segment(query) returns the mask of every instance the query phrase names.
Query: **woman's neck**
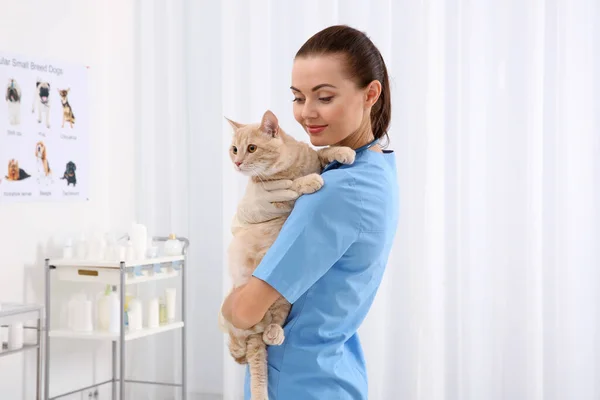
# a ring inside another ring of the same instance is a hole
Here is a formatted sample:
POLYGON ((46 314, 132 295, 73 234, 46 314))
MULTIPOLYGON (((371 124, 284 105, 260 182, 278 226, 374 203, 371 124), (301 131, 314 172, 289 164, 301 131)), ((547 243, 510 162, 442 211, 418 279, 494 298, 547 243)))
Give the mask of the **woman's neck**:
POLYGON ((370 120, 366 119, 356 131, 335 145, 349 147, 355 150, 361 147, 370 143, 375 139, 371 127, 370 120))

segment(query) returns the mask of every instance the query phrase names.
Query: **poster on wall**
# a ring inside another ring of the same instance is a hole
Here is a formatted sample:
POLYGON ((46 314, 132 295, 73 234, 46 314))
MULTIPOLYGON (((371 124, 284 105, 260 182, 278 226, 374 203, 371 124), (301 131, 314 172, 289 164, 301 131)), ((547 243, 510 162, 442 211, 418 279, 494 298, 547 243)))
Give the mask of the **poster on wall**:
POLYGON ((0 202, 55 201, 88 201, 89 156, 88 95, 87 67, 70 63, 0 52, 0 89, 3 95, 0 110, 0 202))

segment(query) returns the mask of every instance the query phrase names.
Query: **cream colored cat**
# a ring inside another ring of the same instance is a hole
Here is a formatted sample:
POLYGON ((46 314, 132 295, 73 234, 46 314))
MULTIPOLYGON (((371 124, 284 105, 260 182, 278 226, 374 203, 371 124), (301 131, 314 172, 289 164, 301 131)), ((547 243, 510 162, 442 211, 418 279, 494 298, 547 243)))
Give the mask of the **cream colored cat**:
MULTIPOLYGON (((279 233, 293 206, 294 202, 300 195, 313 193, 323 187, 323 180, 320 174, 324 166, 334 160, 346 164, 354 163, 355 151, 347 147, 330 147, 316 151, 306 143, 298 141, 284 133, 272 111, 266 111, 260 124, 244 125, 228 120, 235 130, 229 153, 236 170, 250 177, 244 198, 240 201, 232 225, 233 238, 228 250, 229 270, 234 288, 246 283, 279 233), (272 207, 260 207, 255 201, 265 198, 266 190, 280 201, 272 203, 272 207)), ((267 356, 266 345, 280 345, 284 339, 283 325, 291 308, 290 304, 281 296, 271 307, 261 322, 248 330, 237 329, 220 316, 220 326, 229 336, 229 350, 234 359, 241 364, 249 363, 252 400, 268 400, 267 381, 267 356)))

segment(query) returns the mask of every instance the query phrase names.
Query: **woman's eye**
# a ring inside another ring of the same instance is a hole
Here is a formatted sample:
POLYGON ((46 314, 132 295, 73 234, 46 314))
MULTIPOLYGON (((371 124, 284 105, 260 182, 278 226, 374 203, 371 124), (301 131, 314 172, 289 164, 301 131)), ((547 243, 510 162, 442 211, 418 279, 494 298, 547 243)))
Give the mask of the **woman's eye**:
POLYGON ((331 96, 327 97, 323 97, 319 98, 319 100, 325 103, 328 103, 332 101, 330 100, 332 100, 334 96, 331 96))
POLYGON ((232 148, 233 153, 236 154, 237 154, 237 148, 238 147, 234 146, 232 148))
POLYGON ((252 144, 248 146, 248 151, 251 153, 255 152, 257 150, 257 146, 252 144))
POLYGON ((295 97, 293 101, 293 102, 297 102, 300 103, 304 102, 304 99, 296 97, 295 97))

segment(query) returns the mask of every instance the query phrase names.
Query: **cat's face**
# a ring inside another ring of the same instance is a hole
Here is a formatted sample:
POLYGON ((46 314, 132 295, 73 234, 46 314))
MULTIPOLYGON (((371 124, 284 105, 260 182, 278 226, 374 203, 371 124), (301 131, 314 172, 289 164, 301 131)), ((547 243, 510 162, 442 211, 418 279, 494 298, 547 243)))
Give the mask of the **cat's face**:
POLYGON ((266 111, 260 124, 242 124, 228 120, 234 129, 234 133, 229 151, 230 157, 236 170, 247 176, 267 177, 275 172, 274 167, 280 157, 283 142, 280 136, 280 130, 277 119, 272 112, 266 111))

